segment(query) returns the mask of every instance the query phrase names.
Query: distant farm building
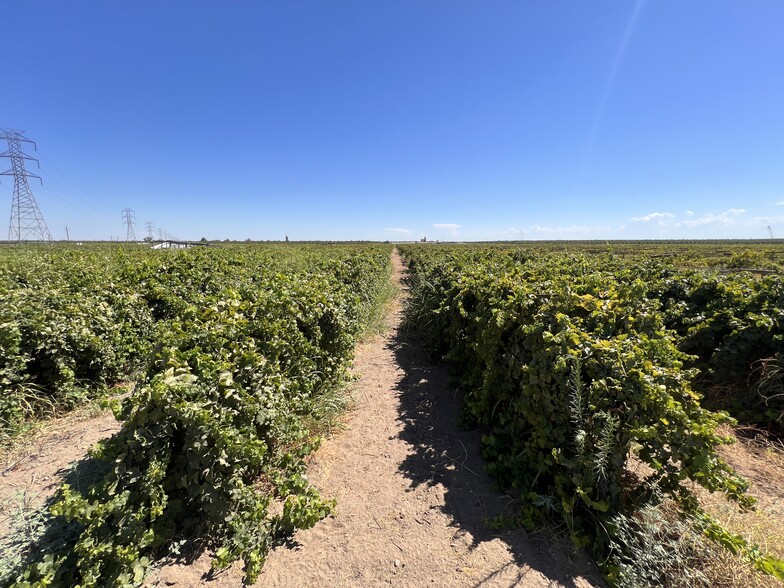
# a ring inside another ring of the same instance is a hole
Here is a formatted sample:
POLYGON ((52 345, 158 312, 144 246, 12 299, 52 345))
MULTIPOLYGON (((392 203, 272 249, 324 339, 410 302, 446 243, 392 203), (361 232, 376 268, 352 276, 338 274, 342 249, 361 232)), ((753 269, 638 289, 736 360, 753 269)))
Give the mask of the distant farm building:
POLYGON ((152 247, 152 249, 182 249, 194 247, 200 247, 209 246, 209 243, 204 242, 184 241, 169 240, 165 240, 155 243, 152 247))

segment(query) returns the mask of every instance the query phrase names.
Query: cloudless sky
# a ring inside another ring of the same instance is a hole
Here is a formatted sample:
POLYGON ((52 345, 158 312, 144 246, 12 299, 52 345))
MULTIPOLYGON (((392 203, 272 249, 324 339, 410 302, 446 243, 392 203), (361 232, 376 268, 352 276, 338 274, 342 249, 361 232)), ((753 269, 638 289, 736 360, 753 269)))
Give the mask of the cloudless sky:
MULTIPOLYGON (((24 130, 37 144, 40 169, 28 166, 44 180, 29 182, 54 238, 97 239, 126 237, 120 211, 127 206, 136 211, 136 235, 144 236, 146 221, 179 238, 238 239, 448 239, 763 238, 784 235, 784 2, 777 0, 448 1, 444 0, 137 1, 133 2, 4 0, 0 127, 24 130)), ((11 206, 12 177, 0 176, 0 238, 11 206)))

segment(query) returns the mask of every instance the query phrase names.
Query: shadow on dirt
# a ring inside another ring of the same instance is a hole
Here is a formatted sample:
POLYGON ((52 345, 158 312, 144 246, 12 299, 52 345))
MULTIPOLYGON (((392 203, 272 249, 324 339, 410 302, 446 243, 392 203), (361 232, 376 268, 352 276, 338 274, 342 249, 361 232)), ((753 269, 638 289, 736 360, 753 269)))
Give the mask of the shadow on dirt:
POLYGON ((488 584, 516 586, 525 582, 524 576, 534 570, 542 574, 554 585, 570 587, 589 584, 603 585, 600 574, 588 556, 575 550, 567 538, 558 538, 553 530, 542 530, 532 537, 521 529, 498 531, 490 528, 487 523, 499 516, 514 515, 516 506, 514 499, 496 491, 485 469, 485 463, 480 453, 480 433, 475 430, 464 430, 460 425, 461 393, 451 390, 445 365, 435 364, 419 346, 416 335, 402 325, 389 344, 404 374, 396 387, 400 400, 400 419, 404 426, 400 437, 412 446, 414 452, 402 463, 401 470, 413 486, 442 484, 444 488, 444 513, 452 518, 456 527, 473 538, 472 549, 483 542, 499 538, 506 543, 521 570, 510 583, 510 570, 501 569, 480 580, 475 586, 488 584))
MULTIPOLYGON (((47 556, 62 557, 66 556, 78 539, 82 529, 82 524, 67 521, 62 517, 55 517, 50 512, 51 507, 59 499, 59 490, 39 506, 29 508, 23 498, 20 502, 20 507, 13 518, 9 535, 3 538, 0 548, 4 553, 13 555, 3 560, 0 572, 0 585, 8 585, 32 566, 45 560, 47 556)), ((57 484, 66 483, 84 496, 91 485, 102 478, 108 469, 108 464, 92 458, 85 458, 55 473, 58 480, 57 484)))

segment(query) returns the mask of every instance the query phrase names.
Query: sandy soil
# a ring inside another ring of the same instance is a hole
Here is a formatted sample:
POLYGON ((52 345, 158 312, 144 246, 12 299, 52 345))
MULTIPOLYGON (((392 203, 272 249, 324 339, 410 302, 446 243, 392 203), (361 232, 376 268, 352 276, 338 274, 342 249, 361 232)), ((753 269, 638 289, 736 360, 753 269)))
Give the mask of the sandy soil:
POLYGON ((53 495, 62 482, 69 466, 85 458, 88 450, 94 443, 110 436, 121 427, 109 410, 96 415, 95 409, 87 408, 48 423, 44 430, 35 433, 13 451, 5 455, 0 463, 0 536, 6 535, 10 529, 11 518, 21 509, 31 510, 39 507, 53 495))
MULTIPOLYGON (((574 553, 568 541, 556 542, 544 537, 533 540, 522 531, 494 532, 487 527, 486 521, 511 510, 511 499, 494 491, 479 454, 479 434, 459 429, 459 399, 449 390, 445 369, 432 365, 416 345, 415 339, 401 330, 401 299, 395 301, 386 335, 362 343, 357 350, 353 371, 360 377, 354 392, 356 404, 343 429, 325 442, 310 462, 309 478, 325 496, 337 498, 337 515, 295 535, 293 547, 279 547, 270 554, 256 587, 314 587, 435 586, 442 587, 589 586, 597 582, 599 575, 585 557, 574 553)), ((191 565, 170 564, 152 576, 150 586, 194 586, 235 587, 242 583, 239 565, 208 581, 209 559, 204 555, 191 565)), ((394 279, 399 282, 403 269, 396 255, 394 279)))

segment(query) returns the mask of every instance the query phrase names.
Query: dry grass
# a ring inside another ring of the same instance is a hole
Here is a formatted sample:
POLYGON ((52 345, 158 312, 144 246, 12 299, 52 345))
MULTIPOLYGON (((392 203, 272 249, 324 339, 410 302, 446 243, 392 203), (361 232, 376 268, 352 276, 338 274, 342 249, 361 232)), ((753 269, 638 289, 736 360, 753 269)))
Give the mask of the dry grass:
MULTIPOLYGON (((751 543, 759 545, 764 552, 780 559, 784 559, 784 449, 780 441, 768 439, 763 432, 746 429, 732 430, 727 428, 721 432, 738 439, 736 444, 721 448, 722 457, 752 483, 750 493, 758 499, 757 510, 742 512, 722 496, 700 491, 699 496, 705 510, 732 532, 742 535, 751 543)), ((710 560, 706 561, 702 571, 710 579, 713 586, 730 588, 753 587, 781 587, 782 582, 756 571, 751 564, 733 555, 725 550, 715 549, 710 560)))
POLYGON ((23 461, 33 455, 41 454, 48 445, 67 442, 70 430, 74 428, 75 424, 91 419, 104 412, 106 408, 99 402, 92 402, 70 412, 65 415, 39 419, 29 422, 24 433, 0 445, 0 475, 13 468, 16 463, 23 461))
POLYGON ((122 400, 132 393, 135 387, 135 382, 123 381, 113 385, 104 397, 92 399, 72 410, 64 411, 54 410, 27 421, 20 432, 12 437, 0 437, 0 475, 3 475, 8 468, 32 455, 40 454, 44 448, 43 445, 67 441, 70 431, 79 423, 93 418, 108 411, 107 407, 109 402, 122 400))
MULTIPOLYGON (((34 421, 25 433, 13 439, 10 444, 5 445, 0 453, 0 585, 8 585, 10 576, 18 572, 28 553, 31 543, 50 531, 52 519, 47 506, 62 483, 66 481, 74 487, 81 488, 102 471, 101 466, 87 459, 88 450, 95 442, 108 437, 120 427, 109 411, 96 402, 92 402, 58 418, 34 421)), ((51 539, 59 541, 65 534, 65 526, 52 533, 51 539)))
MULTIPOLYGON (((784 560, 784 443, 779 439, 771 438, 762 430, 739 427, 735 429, 724 427, 719 432, 736 439, 736 444, 720 447, 720 454, 739 473, 751 482, 750 494, 758 500, 756 510, 744 511, 720 494, 712 494, 693 482, 691 487, 706 512, 731 532, 745 538, 749 543, 758 545, 763 553, 784 560)), ((679 529, 679 540, 660 544, 670 555, 660 559, 659 564, 665 569, 666 586, 675 587, 691 585, 691 580, 684 581, 687 571, 685 565, 705 576, 707 586, 722 588, 781 587, 783 582, 756 570, 752 564, 742 557, 734 554, 688 527, 684 527, 677 509, 672 501, 665 501, 655 509, 662 528, 679 529)), ((637 482, 652 472, 648 466, 632 455, 626 467, 630 477, 637 482)), ((659 538, 647 535, 650 548, 658 544, 659 538)))

